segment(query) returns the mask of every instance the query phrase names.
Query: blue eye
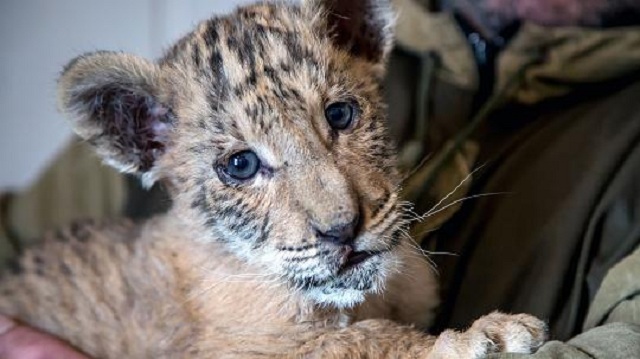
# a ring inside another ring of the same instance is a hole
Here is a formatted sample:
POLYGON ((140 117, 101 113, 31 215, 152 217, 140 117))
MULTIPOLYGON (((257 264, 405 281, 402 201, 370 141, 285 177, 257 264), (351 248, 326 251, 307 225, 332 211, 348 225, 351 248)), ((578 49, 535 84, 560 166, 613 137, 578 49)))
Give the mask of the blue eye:
POLYGON ((231 156, 226 166, 225 171, 232 178, 239 180, 246 180, 251 178, 256 175, 261 166, 261 162, 255 153, 251 151, 242 151, 231 156))
POLYGON ((338 102, 329 105, 325 110, 325 116, 330 126, 334 129, 339 130, 343 130, 349 127, 353 121, 355 114, 355 110, 353 105, 349 103, 345 102, 338 102))

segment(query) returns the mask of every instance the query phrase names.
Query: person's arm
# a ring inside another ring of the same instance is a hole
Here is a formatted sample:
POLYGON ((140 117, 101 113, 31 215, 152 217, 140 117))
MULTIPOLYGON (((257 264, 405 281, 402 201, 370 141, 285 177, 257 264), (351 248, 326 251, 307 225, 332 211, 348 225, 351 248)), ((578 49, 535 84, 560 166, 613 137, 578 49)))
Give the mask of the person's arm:
POLYGON ((490 356, 494 359, 519 358, 546 359, 562 359, 566 358, 587 359, 595 359, 640 358, 640 284, 638 280, 640 273, 640 248, 614 266, 608 273, 592 303, 585 322, 585 332, 566 342, 552 341, 545 344, 536 354, 528 356, 500 355, 490 356))
POLYGON ((492 355, 487 358, 494 359, 601 359, 617 359, 640 358, 640 325, 628 323, 617 322, 604 325, 587 331, 575 337, 568 342, 550 341, 540 348, 536 354, 529 355, 511 354, 502 354, 492 355))

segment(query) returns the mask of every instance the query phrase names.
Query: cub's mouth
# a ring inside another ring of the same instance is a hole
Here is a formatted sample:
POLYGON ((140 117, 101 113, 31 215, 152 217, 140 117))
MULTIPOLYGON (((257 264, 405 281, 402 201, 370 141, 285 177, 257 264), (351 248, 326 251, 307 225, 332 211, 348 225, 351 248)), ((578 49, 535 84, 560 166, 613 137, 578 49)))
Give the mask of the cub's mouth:
POLYGON ((351 307, 364 301, 367 293, 375 293, 384 290, 386 275, 397 261, 393 259, 392 249, 371 250, 356 250, 352 249, 343 250, 337 262, 333 259, 328 262, 330 274, 303 278, 298 287, 302 289, 307 296, 318 303, 344 308, 351 307))
POLYGON ((385 290, 385 284, 389 274, 394 273, 401 262, 401 255, 395 250, 400 243, 400 239, 392 240, 387 243, 382 243, 374 237, 380 236, 366 233, 353 243, 324 243, 314 247, 317 254, 310 256, 298 255, 299 259, 289 262, 293 265, 288 268, 292 286, 301 291, 306 297, 319 304, 345 308, 352 307, 364 301, 367 295, 374 293, 380 293, 385 290))
POLYGON ((350 250, 348 254, 343 257, 343 262, 339 268, 338 275, 344 274, 346 272, 357 267, 366 261, 373 257, 379 256, 383 251, 379 250, 373 251, 356 251, 350 250))

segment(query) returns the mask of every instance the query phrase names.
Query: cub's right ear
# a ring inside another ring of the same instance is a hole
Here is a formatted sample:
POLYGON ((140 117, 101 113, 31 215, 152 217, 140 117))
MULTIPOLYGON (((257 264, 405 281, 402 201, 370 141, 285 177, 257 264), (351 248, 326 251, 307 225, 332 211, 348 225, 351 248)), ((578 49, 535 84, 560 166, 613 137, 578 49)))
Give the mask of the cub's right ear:
POLYGON ((96 151, 109 164, 124 172, 141 175, 145 184, 150 185, 156 180, 155 166, 169 145, 170 133, 175 121, 172 110, 160 101, 161 79, 160 70, 156 64, 136 56, 112 52, 97 52, 80 56, 69 63, 59 79, 58 88, 59 106, 69 119, 76 133, 95 147, 96 151))

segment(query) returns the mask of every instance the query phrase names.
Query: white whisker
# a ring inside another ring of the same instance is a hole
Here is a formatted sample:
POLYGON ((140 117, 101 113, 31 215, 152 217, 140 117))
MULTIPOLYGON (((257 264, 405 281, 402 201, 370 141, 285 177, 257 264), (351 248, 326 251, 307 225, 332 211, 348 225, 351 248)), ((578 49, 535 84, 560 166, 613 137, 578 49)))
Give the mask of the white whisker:
POLYGON ((460 183, 454 187, 454 189, 447 194, 428 211, 422 216, 420 217, 424 218, 424 216, 428 216, 430 212, 436 209, 443 203, 453 195, 459 189, 463 186, 465 182, 469 180, 472 176, 483 168, 484 168, 485 164, 482 164, 472 171, 460 181, 460 183))
POLYGON ((461 198, 450 203, 434 211, 433 210, 424 214, 422 217, 422 221, 423 220, 434 215, 439 213, 457 204, 466 200, 484 197, 496 195, 511 194, 511 192, 495 192, 493 193, 484 193, 465 197, 461 198))

